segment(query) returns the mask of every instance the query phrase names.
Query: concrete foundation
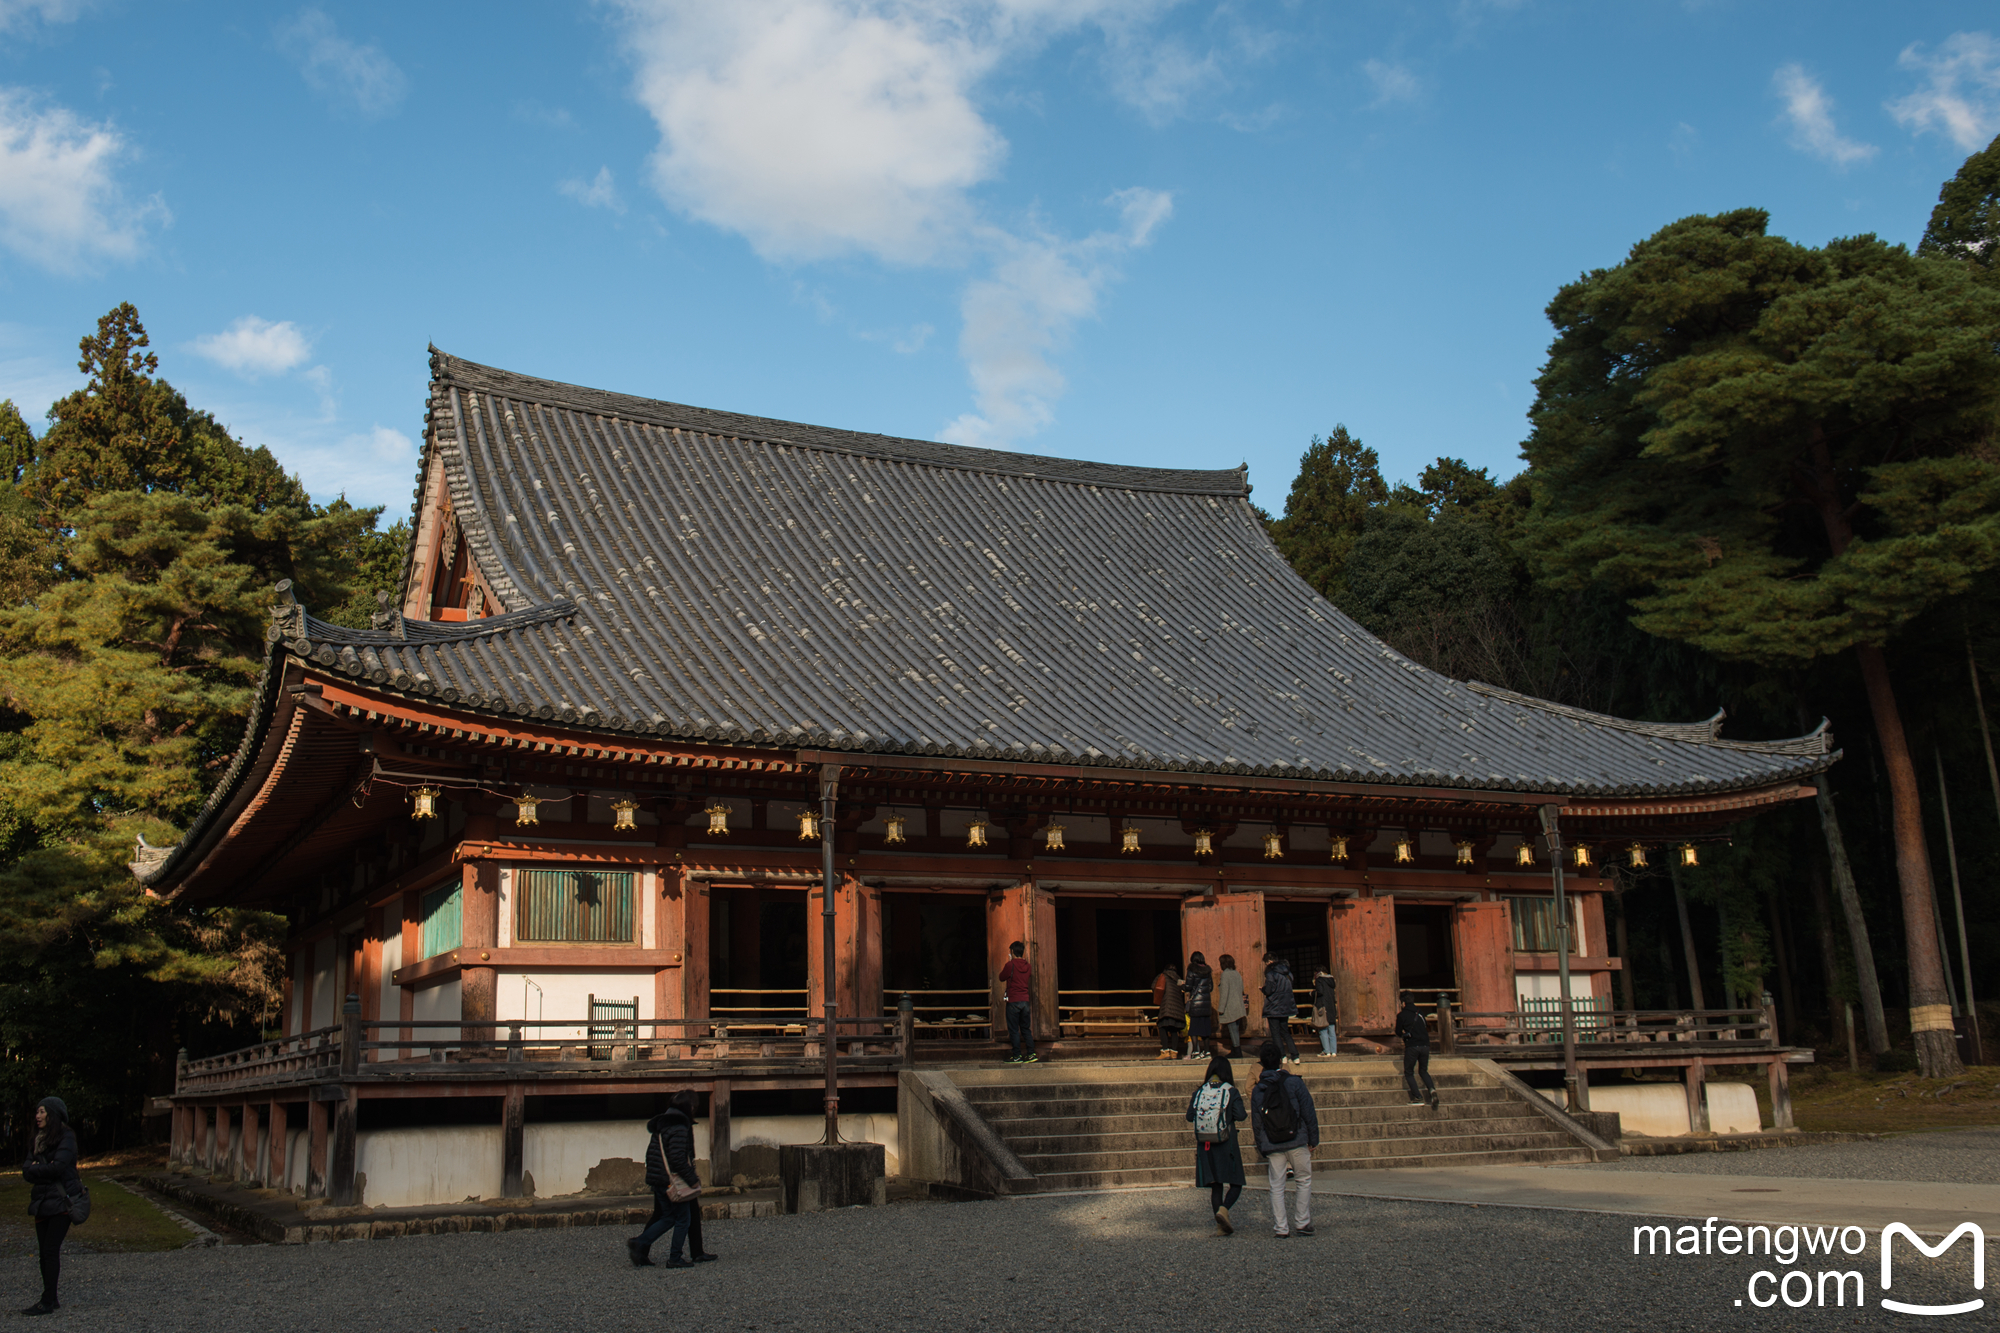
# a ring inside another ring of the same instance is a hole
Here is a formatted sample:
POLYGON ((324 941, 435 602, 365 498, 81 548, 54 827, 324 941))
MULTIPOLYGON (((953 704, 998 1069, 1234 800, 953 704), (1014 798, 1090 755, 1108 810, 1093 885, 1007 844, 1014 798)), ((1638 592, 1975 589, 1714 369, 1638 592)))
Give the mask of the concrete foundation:
POLYGON ((782 1145, 779 1154, 781 1199, 786 1213, 810 1212, 865 1205, 883 1205, 887 1200, 884 1147, 876 1143, 782 1145))

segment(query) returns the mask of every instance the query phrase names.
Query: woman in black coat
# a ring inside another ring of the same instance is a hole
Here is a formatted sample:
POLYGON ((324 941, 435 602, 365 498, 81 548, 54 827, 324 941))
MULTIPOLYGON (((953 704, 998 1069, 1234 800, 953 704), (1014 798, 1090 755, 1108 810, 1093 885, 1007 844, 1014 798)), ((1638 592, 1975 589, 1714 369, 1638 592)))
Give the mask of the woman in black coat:
POLYGON ((35 1115, 37 1127, 22 1176, 32 1186, 28 1212, 34 1217, 43 1287, 39 1302, 21 1311, 26 1316, 46 1315, 59 1308, 58 1289, 61 1246, 71 1225, 70 1212, 72 1186, 79 1186, 77 1141, 67 1122, 67 1105, 59 1098, 49 1095, 38 1104, 35 1115))
POLYGON ((700 1181, 696 1170, 693 1125, 695 1105, 693 1094, 683 1091, 674 1095, 667 1110, 647 1123, 650 1139, 646 1156, 646 1182, 654 1192, 655 1208, 651 1221, 641 1235, 627 1242, 631 1262, 636 1266, 650 1266, 649 1252, 652 1245, 671 1228, 670 1255, 664 1267, 687 1267, 710 1256, 703 1254, 696 1216, 700 1206, 699 1197, 674 1202, 667 1193, 674 1179, 699 1189, 700 1181), (683 1247, 693 1231, 693 1258, 683 1258, 683 1247))
POLYGON ((1218 1053, 1211 1058, 1202 1082, 1191 1095, 1185 1116, 1196 1128, 1196 1185, 1210 1187, 1210 1209, 1216 1221, 1218 1235, 1234 1234, 1228 1209, 1235 1204, 1246 1181, 1236 1127, 1249 1116, 1239 1090, 1235 1087, 1231 1063, 1218 1053), (1206 1103, 1214 1137, 1204 1137, 1202 1111, 1206 1103))

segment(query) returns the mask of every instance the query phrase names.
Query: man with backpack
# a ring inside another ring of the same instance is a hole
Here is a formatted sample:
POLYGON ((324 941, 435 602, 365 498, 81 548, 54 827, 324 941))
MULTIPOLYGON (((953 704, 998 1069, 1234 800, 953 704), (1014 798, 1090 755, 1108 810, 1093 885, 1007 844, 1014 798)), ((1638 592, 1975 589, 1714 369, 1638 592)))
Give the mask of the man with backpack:
POLYGON ((1430 1040, 1428 1025, 1413 996, 1406 993, 1404 1006, 1395 1019, 1394 1032, 1404 1043, 1404 1078, 1412 1106, 1428 1104, 1435 1111, 1440 1104, 1435 1084, 1429 1072, 1430 1040), (1417 1079, 1419 1074, 1427 1092, 1420 1091, 1417 1079))
POLYGON ((1259 1152, 1266 1159, 1276 1237, 1315 1235, 1311 1221, 1312 1149, 1319 1144, 1320 1134, 1316 1110, 1305 1082, 1283 1067, 1283 1057, 1276 1043, 1266 1042, 1258 1055, 1262 1072, 1252 1094, 1250 1119, 1259 1152), (1288 1171, 1297 1183, 1295 1204, 1289 1217, 1284 1186, 1288 1171))

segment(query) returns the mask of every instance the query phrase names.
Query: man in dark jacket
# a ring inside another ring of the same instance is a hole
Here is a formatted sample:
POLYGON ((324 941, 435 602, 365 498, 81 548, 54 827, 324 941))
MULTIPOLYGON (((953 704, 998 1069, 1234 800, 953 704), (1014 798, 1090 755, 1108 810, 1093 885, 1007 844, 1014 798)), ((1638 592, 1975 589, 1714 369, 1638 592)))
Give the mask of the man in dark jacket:
POLYGON ((1316 1112, 1311 1095, 1303 1080, 1282 1067, 1281 1053, 1275 1043, 1266 1042, 1260 1052, 1261 1075, 1252 1092, 1250 1119, 1259 1153, 1266 1159, 1276 1237, 1315 1235, 1311 1221, 1312 1150, 1321 1141, 1316 1112), (1285 1184, 1288 1171, 1296 1181, 1295 1227, 1288 1218, 1285 1184))
POLYGON ((1288 964, 1282 959, 1268 953, 1264 957, 1265 969, 1263 984, 1264 1003, 1263 1012, 1269 1024, 1270 1041, 1278 1047, 1287 1063, 1299 1063, 1299 1054, 1289 1030, 1289 1023, 1297 1014, 1298 1006, 1293 977, 1288 964))
POLYGON ((1398 1013, 1394 1026, 1395 1034, 1404 1041, 1404 1077, 1410 1100, 1409 1105, 1423 1105, 1427 1102, 1433 1110, 1438 1109, 1439 1099, 1435 1084, 1428 1070, 1430 1050, 1429 1028, 1412 995, 1406 994, 1402 1010, 1398 1013), (1419 1090, 1417 1075, 1421 1076, 1427 1095, 1419 1090))
POLYGON ((31 1187, 28 1213, 34 1218, 43 1291, 37 1303, 22 1310, 25 1316, 46 1315, 59 1308, 58 1291, 61 1247, 71 1224, 70 1209, 72 1191, 81 1184, 77 1170, 78 1150, 75 1134, 68 1126, 66 1102, 52 1095, 37 1104, 31 1151, 23 1167, 23 1178, 31 1187))
POLYGON ((684 1268, 704 1257, 698 1233, 694 1237, 695 1259, 683 1258, 683 1246, 690 1236, 693 1215, 699 1211, 699 1197, 674 1201, 667 1192, 675 1179, 698 1189, 700 1182, 695 1167, 693 1124, 694 1097, 690 1092, 675 1093, 668 1110, 650 1120, 646 1126, 651 1137, 646 1154, 646 1182, 653 1191, 655 1200, 654 1216, 639 1237, 626 1241, 633 1266, 650 1266, 649 1248, 671 1227, 670 1257, 663 1266, 684 1268))
POLYGON ((1008 1033, 1012 1048, 1009 1063, 1036 1063, 1031 996, 1031 969, 1025 958, 1025 945, 1023 941, 1015 941, 1009 946, 1010 956, 998 972, 998 983, 1002 986, 1008 1033))

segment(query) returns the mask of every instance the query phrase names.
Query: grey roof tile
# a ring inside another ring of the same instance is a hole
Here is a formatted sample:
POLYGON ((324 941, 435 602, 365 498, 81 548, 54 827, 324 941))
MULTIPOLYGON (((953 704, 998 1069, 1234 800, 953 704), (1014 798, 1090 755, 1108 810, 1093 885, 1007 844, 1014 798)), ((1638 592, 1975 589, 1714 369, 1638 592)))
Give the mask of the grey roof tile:
POLYGON ((1775 743, 1721 740, 1718 717, 1692 724, 1640 723, 1588 713, 1426 671, 1375 639, 1296 578, 1250 508, 1244 472, 1144 469, 982 450, 747 417, 537 380, 435 353, 429 466, 440 467, 474 558, 509 614, 461 625, 405 623, 401 637, 308 623, 314 660, 477 708, 614 729, 717 740, 1334 780, 1632 795, 1753 787, 1811 773, 1829 763, 1825 732, 1775 743))

